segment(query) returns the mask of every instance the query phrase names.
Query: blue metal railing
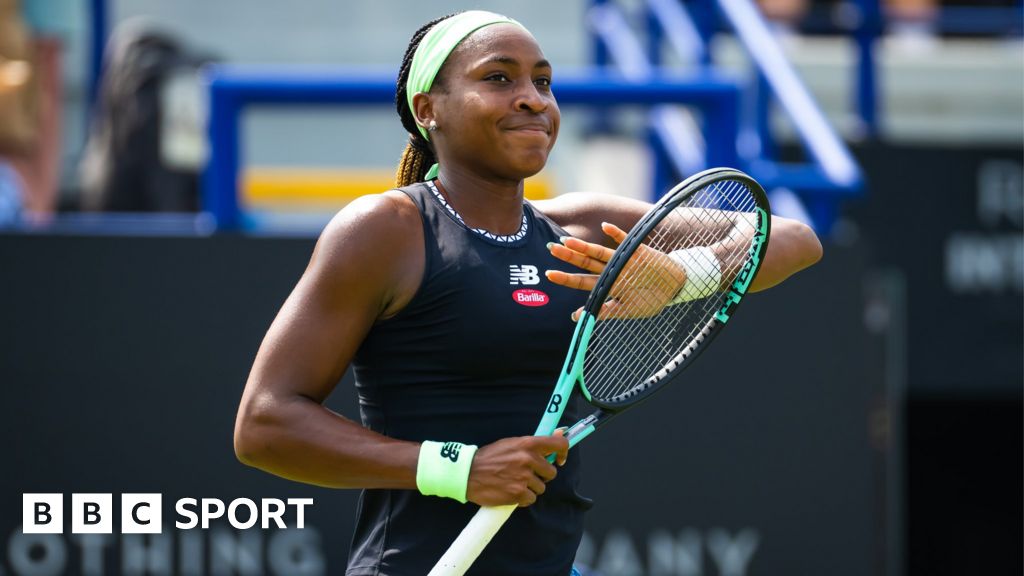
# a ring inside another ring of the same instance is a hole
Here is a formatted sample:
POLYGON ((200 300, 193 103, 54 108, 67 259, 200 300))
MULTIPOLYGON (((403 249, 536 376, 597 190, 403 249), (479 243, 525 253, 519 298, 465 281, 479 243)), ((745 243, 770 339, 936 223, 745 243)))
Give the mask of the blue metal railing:
POLYGON ((723 14, 737 32, 737 38, 742 44, 756 65, 758 71, 794 124, 803 142, 830 183, 838 187, 857 187, 860 183, 859 169, 848 150, 831 127, 810 93, 804 85, 751 0, 716 0, 723 14))
MULTIPOLYGON (((724 20, 738 30, 741 39, 764 34, 739 30, 764 28, 758 14, 750 15, 751 0, 646 0, 644 18, 647 30, 646 42, 621 39, 629 23, 612 11, 596 18, 606 31, 592 36, 594 61, 600 69, 610 65, 643 70, 630 76, 636 83, 602 73, 590 73, 558 82, 557 92, 561 104, 607 106, 635 103, 683 103, 700 113, 697 119, 672 107, 655 106, 650 113, 648 140, 655 154, 655 190, 662 190, 673 175, 691 173, 709 164, 731 164, 747 169, 768 187, 787 186, 802 192, 812 205, 813 219, 827 227, 834 213, 834 198, 857 190, 861 176, 846 151, 822 121, 816 105, 799 95, 803 86, 792 81, 791 67, 770 65, 779 60, 771 47, 765 55, 759 45, 748 44, 748 51, 759 63, 753 119, 743 128, 740 118, 741 84, 700 71, 711 66, 710 43, 724 20), (815 163, 788 166, 777 162, 768 122, 769 94, 776 95, 785 110, 789 106, 802 139, 815 163), (698 69, 693 78, 668 80, 661 70, 662 52, 666 45, 687 65, 698 69), (743 150, 757 149, 756 156, 737 154, 737 140, 744 142, 743 150)), ((243 225, 237 198, 239 161, 239 112, 249 104, 307 105, 320 104, 390 103, 393 96, 391 72, 379 78, 345 72, 320 72, 242 69, 221 66, 210 70, 210 132, 212 155, 204 176, 204 206, 219 227, 236 228, 243 225)), ((879 114, 873 49, 875 41, 884 30, 885 16, 877 0, 847 0, 859 15, 847 29, 853 33, 858 49, 857 111, 869 136, 877 130, 879 114)), ((1024 0, 1019 0, 1013 8, 941 8, 937 13, 938 32, 1021 35, 1024 0)), ((109 0, 91 0, 90 94, 95 91, 102 69, 102 53, 108 33, 109 0)), ((593 7, 613 7, 611 0, 592 0, 593 7)))
POLYGON ((856 99, 858 115, 866 136, 875 136, 879 135, 880 117, 880 101, 878 97, 878 78, 875 54, 875 43, 884 30, 883 15, 879 0, 858 0, 859 12, 859 20, 853 34, 857 48, 857 95, 856 99))
MULTIPOLYGON (((921 21, 932 33, 942 36, 967 35, 981 37, 1018 37, 1024 34, 1024 0, 1014 0, 1003 5, 972 5, 972 0, 953 0, 949 2, 939 2, 932 13, 921 21)), ((811 34, 854 34, 864 23, 865 2, 878 3, 873 0, 846 0, 839 9, 832 3, 812 3, 808 12, 798 23, 800 31, 811 34)), ((898 22, 899 17, 888 10, 883 9, 878 12, 882 25, 877 27, 880 35, 888 22, 898 22)))
POLYGON ((1018 0, 1015 6, 998 7, 994 6, 952 6, 943 8, 936 13, 935 27, 938 32, 948 34, 1021 36, 1024 32, 1024 0, 1018 0))
MULTIPOLYGON (((715 73, 713 67, 696 65, 686 78, 670 78, 664 69, 649 62, 659 57, 661 45, 641 44, 616 4, 599 0, 588 14, 587 23, 595 33, 598 55, 620 71, 616 76, 603 71, 561 75, 555 93, 562 105, 616 106, 626 104, 652 104, 647 132, 654 159, 654 196, 667 189, 669 182, 712 165, 738 166, 749 171, 768 188, 787 187, 800 192, 817 194, 809 199, 810 210, 819 228, 827 229, 834 216, 835 196, 857 190, 861 174, 846 148, 835 135, 769 33, 749 0, 716 0, 727 18, 733 25, 764 76, 764 84, 772 89, 792 116, 816 163, 810 165, 782 166, 763 153, 741 158, 737 146, 740 136, 740 83, 715 73), (697 113, 696 117, 679 108, 660 104, 684 104, 697 113)), ((239 116, 243 108, 252 104, 297 105, 391 104, 394 92, 391 74, 356 70, 264 69, 217 66, 209 68, 210 112, 209 134, 212 154, 204 178, 204 209, 212 215, 219 229, 246 229, 246 222, 239 204, 240 136, 239 116)), ((650 19, 666 32, 673 32, 672 25, 691 31, 687 38, 673 42, 674 50, 690 49, 708 37, 682 7, 665 1, 651 4, 650 19)), ((706 46, 695 55, 701 65, 708 52, 706 46)))
MULTIPOLYGON (((204 175, 203 190, 203 209, 211 214, 218 229, 246 229, 246 222, 238 201, 240 158, 240 115, 245 107, 255 104, 291 105, 339 105, 372 104, 392 105, 394 98, 393 71, 379 72, 348 69, 278 69, 213 65, 206 70, 210 99, 209 135, 211 155, 204 175)), ((684 78, 651 76, 640 83, 601 70, 560 73, 555 93, 561 106, 583 106, 653 105, 665 103, 685 104, 697 108, 715 129, 706 140, 707 159, 715 164, 734 166, 738 161, 735 143, 739 134, 740 86, 737 81, 713 72, 696 72, 684 78)))
MULTIPOLYGON (((744 130, 744 155, 740 157, 741 167, 747 170, 767 188, 788 188, 801 193, 818 228, 827 231, 835 217, 837 198, 857 192, 862 184, 860 170, 847 148, 832 129, 798 76, 751 0, 702 0, 684 4, 676 0, 647 0, 644 7, 647 39, 647 51, 640 56, 641 39, 628 25, 624 10, 614 3, 598 0, 592 4, 587 20, 594 38, 603 48, 596 59, 599 64, 613 65, 631 77, 641 80, 661 70, 663 42, 667 42, 685 65, 711 70, 709 43, 719 27, 716 17, 729 24, 755 65, 756 81, 753 85, 754 112, 744 130), (768 119, 770 96, 775 96, 792 122, 814 162, 801 165, 785 165, 778 163, 768 119)), ((708 165, 707 161, 698 157, 702 146, 699 140, 713 134, 714 126, 705 121, 702 126, 684 111, 671 107, 659 107, 651 110, 648 136, 655 159, 655 192, 667 189, 667 181, 688 175, 708 165)))

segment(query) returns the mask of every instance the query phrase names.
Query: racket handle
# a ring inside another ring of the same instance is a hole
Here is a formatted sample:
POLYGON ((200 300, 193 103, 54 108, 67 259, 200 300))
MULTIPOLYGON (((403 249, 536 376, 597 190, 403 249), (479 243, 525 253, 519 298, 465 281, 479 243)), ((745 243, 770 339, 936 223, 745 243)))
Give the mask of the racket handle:
POLYGON ((428 576, 461 576, 465 573, 498 531, 516 509, 516 505, 492 507, 481 507, 429 573, 428 576))

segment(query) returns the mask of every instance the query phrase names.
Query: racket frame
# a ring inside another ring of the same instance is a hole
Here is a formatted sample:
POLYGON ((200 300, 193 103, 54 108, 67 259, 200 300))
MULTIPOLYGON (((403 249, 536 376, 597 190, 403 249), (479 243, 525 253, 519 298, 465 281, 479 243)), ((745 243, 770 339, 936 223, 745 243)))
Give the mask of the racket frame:
MULTIPOLYGON (((588 297, 579 323, 590 326, 582 351, 574 348, 571 358, 575 364, 562 372, 572 371, 587 402, 599 409, 569 427, 565 433, 571 448, 621 412, 648 398, 671 382, 707 348, 731 317, 748 290, 766 252, 770 233, 770 211, 767 196, 763 189, 754 179, 740 171, 729 168, 713 168, 691 176, 668 191, 633 228, 609 260, 588 297), (665 214, 674 210, 695 193, 720 180, 738 181, 743 183, 754 197, 757 222, 746 261, 728 288, 725 303, 701 330, 699 335, 671 361, 664 368, 653 375, 641 386, 616 397, 627 396, 622 401, 608 402, 591 396, 582 373, 586 352, 586 346, 596 324, 595 320, 605 302, 614 283, 637 249, 662 220, 665 214)), ((574 347, 581 343, 574 338, 574 347)))

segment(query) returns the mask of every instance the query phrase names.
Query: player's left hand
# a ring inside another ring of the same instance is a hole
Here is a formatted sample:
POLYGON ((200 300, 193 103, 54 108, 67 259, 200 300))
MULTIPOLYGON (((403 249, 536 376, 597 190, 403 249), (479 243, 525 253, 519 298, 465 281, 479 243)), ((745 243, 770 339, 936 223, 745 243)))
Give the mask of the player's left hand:
MULTIPOLYGON (((616 284, 608 300, 603 305, 598 319, 648 317, 656 314, 669 304, 686 279, 685 271, 668 256, 652 248, 641 245, 634 254, 620 277, 629 280, 616 284)), ((545 270, 546 278, 556 284, 582 290, 591 290, 596 284, 598 276, 604 269, 614 253, 613 249, 571 237, 564 237, 561 244, 550 243, 548 247, 551 254, 559 259, 591 273, 571 273, 555 270, 545 270)), ((618 246, 625 238, 627 233, 613 224, 603 222, 602 229, 618 246)), ((582 312, 582 307, 573 313, 572 320, 577 321, 582 312)))

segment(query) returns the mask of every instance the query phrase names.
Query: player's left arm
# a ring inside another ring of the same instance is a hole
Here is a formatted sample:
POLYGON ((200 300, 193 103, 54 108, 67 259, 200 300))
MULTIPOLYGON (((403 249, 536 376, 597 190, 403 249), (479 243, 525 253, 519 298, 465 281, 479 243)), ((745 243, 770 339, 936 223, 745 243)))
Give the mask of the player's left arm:
MULTIPOLYGON (((597 254, 599 247, 615 247, 618 243, 602 229, 602 223, 610 223, 623 230, 629 231, 651 207, 651 203, 615 195, 592 193, 570 193, 548 200, 534 202, 534 206, 581 242, 570 240, 567 247, 552 246, 552 254, 565 261, 586 269, 593 269, 595 264, 580 266, 585 259, 597 254)), ((771 233, 765 258, 757 275, 751 285, 751 291, 763 290, 779 284, 793 274, 818 262, 822 256, 822 246, 813 229, 799 221, 772 215, 771 233)), ((563 284, 571 286, 573 273, 551 279, 564 278, 563 284)))

